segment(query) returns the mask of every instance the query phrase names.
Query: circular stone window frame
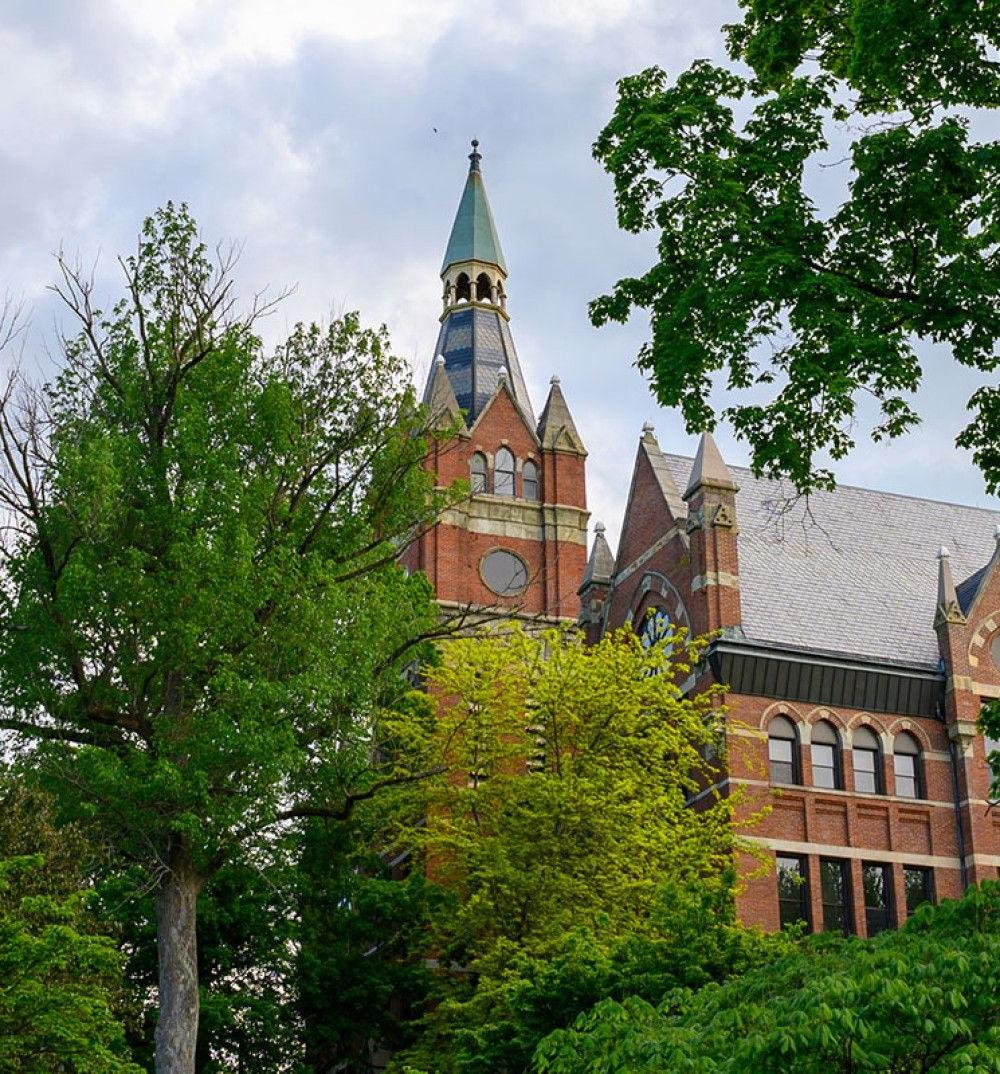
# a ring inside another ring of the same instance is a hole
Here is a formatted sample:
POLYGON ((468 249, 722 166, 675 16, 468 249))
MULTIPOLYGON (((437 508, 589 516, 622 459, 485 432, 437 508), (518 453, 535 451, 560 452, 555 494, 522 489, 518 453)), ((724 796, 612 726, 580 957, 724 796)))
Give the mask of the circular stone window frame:
POLYGON ((522 556, 508 548, 500 546, 496 546, 485 552, 479 560, 479 575, 483 583, 491 592, 500 597, 512 598, 522 596, 527 589, 530 581, 528 566, 522 556), (524 583, 519 588, 502 591, 491 585, 486 576, 485 565, 487 560, 498 553, 509 556, 518 561, 523 571, 524 577, 524 583))

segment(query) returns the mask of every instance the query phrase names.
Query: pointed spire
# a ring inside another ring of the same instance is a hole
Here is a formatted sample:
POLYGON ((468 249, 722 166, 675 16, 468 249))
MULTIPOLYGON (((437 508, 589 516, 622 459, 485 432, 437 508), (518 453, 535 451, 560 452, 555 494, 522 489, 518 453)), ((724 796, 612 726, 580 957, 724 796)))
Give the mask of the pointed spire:
POLYGON ((482 156, 478 150, 478 140, 472 140, 473 152, 469 155, 470 167, 466 183, 454 221, 441 270, 443 275, 450 265, 469 261, 477 261, 496 265, 505 275, 507 270, 485 188, 480 167, 482 156))
POLYGON ((945 624, 964 624, 967 620, 961 610, 950 566, 950 552, 945 546, 941 546, 937 555, 939 565, 938 572, 938 584, 937 607, 934 623, 935 628, 945 624))
POLYGON ((736 486, 731 473, 725 463, 711 433, 706 431, 702 435, 692 469, 687 489, 682 497, 687 501, 699 489, 706 486, 731 490, 735 490, 736 486))
POLYGON ((664 498, 675 520, 683 518, 687 513, 685 504, 656 439, 654 425, 647 420, 642 427, 639 450, 645 453, 664 498))
POLYGON ((445 367, 444 355, 437 355, 425 392, 424 402, 428 409, 431 427, 438 427, 450 425, 457 419, 461 419, 461 411, 445 367))
POLYGON ((561 449, 573 451, 583 454, 585 449, 562 392, 558 376, 553 375, 550 381, 550 390, 537 429, 537 434, 543 449, 561 449))
POLYGON ((595 536, 593 545, 580 588, 581 590, 591 584, 604 585, 610 585, 614 572, 615 560, 605 536, 606 529, 603 523, 597 522, 594 527, 595 536))

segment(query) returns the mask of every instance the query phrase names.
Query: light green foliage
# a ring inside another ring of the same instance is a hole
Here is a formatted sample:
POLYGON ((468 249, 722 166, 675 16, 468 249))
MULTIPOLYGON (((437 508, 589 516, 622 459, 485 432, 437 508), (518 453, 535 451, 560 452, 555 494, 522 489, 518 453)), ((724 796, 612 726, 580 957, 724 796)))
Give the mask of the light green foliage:
MULTIPOLYGON (((944 344, 958 362, 989 373, 997 367, 1000 212, 1000 142, 974 138, 967 109, 1000 106, 1000 7, 985 0, 742 0, 743 22, 728 29, 731 71, 700 60, 674 80, 655 67, 621 81, 615 114, 594 145, 595 154, 614 178, 620 226, 632 232, 659 232, 658 260, 644 276, 623 280, 590 307, 595 324, 625 320, 637 306, 650 311, 652 335, 637 357, 662 404, 681 407, 689 430, 711 428, 715 421, 709 390, 717 382, 737 392, 724 415, 750 444, 755 471, 790 477, 801 491, 833 484, 817 457, 842 458, 853 446, 857 400, 870 395, 882 409, 873 436, 899 437, 919 419, 907 399, 922 377, 914 340, 944 344)), ((1000 487, 1000 390, 987 381, 969 402, 974 417, 958 441, 972 450, 992 492, 1000 487)))
POLYGON ((645 653, 633 631, 621 631, 587 648, 574 635, 551 631, 537 635, 512 626, 492 634, 446 643, 441 665, 429 673, 431 691, 439 698, 435 748, 448 773, 424 788, 427 822, 408 836, 424 848, 431 877, 451 893, 455 906, 438 923, 439 1001, 428 1016, 423 1040, 401 1060, 426 1071, 523 1071, 539 1039, 607 994, 659 997, 671 986, 702 984, 753 961, 760 938, 733 924, 731 873, 735 800, 708 798, 700 811, 686 801, 711 773, 705 750, 721 751, 720 714, 710 693, 684 699, 677 688, 704 648, 677 640, 671 663, 660 646, 645 653))
POLYGON ((601 1002, 570 1030, 557 1031, 539 1047, 534 1068, 539 1074, 744 1074, 944 1074, 1000 1071, 1000 885, 990 881, 959 900, 921 908, 900 932, 883 933, 871 942, 826 936, 806 941, 773 962, 720 985, 710 985, 696 992, 678 991, 656 1006, 639 997, 601 1002))
POLYGON ((91 898, 83 870, 91 851, 80 830, 57 831, 51 823, 47 799, 7 776, 0 786, 0 1073, 8 1074, 139 1074, 139 1068, 129 1062, 119 1015, 122 961, 113 940, 100 932, 100 924, 89 909, 91 898))

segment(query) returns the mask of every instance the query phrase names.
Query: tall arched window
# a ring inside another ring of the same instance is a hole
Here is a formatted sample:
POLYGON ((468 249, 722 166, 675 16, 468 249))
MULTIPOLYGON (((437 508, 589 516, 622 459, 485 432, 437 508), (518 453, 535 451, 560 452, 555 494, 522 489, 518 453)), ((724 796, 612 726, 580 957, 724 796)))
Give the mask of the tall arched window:
POLYGON ((768 727, 768 748, 770 779, 772 783, 783 784, 796 784, 801 783, 797 732, 791 720, 779 715, 773 718, 768 727))
POLYGON ((494 463, 494 494, 502 496, 515 496, 515 462, 513 454, 505 447, 501 447, 496 453, 494 463))
POLYGON ((896 736, 894 744, 894 761, 895 791, 898 796, 918 799, 924 797, 920 745, 914 736, 904 731, 896 736))
POLYGON ((490 302, 490 295, 491 283, 487 274, 483 271, 476 279, 476 300, 490 302))
POLYGON ((467 274, 463 272, 459 274, 456 283, 456 301, 466 300, 471 301, 471 289, 470 280, 467 274))
POLYGON ((539 494, 538 467, 532 460, 526 460, 523 465, 522 478, 523 495, 526 500, 538 500, 539 494))
POLYGON ((840 741, 836 730, 828 721, 820 721, 813 726, 811 737, 811 754, 813 786, 829 789, 842 789, 843 785, 842 779, 840 741))
POLYGON ((472 493, 483 493, 487 491, 487 460, 483 454, 475 452, 470 461, 470 485, 472 493))
POLYGON ((864 793, 883 794, 881 752, 878 738, 869 728, 861 726, 856 729, 853 736, 853 765, 855 790, 864 793))

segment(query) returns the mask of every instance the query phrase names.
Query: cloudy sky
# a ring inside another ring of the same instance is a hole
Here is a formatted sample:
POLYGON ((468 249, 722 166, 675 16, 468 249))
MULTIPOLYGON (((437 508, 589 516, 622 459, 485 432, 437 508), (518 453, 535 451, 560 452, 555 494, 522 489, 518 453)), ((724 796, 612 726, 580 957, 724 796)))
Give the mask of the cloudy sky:
MULTIPOLYGON (((642 271, 651 258, 651 243, 617 232, 610 181, 591 157, 590 145, 613 108, 616 78, 655 63, 676 74, 697 57, 722 58, 719 27, 736 16, 735 0, 582 0, 577 1, 315 0, 6 0, 0 6, 0 53, 4 58, 0 117, 0 289, 24 298, 33 314, 29 353, 42 355, 57 312, 44 291, 54 274, 52 252, 59 248, 99 261, 98 277, 109 296, 116 286, 114 255, 132 247, 141 217, 168 199, 188 201, 209 240, 238 239, 245 247, 238 278, 246 295, 265 285, 297 287, 267 329, 275 338, 291 323, 357 307, 369 322, 385 322, 421 382, 431 361, 439 310, 439 264, 464 180, 469 138, 480 138, 486 181, 508 263, 512 329, 536 409, 541 408, 550 374, 558 373, 589 451, 590 506, 616 536, 641 424, 650 419, 664 449, 692 450, 676 414, 658 409, 632 362, 648 326, 638 317, 629 326, 595 330, 587 322, 586 303, 623 275, 642 271)), ((968 458, 952 446, 976 379, 959 373, 945 355, 927 352, 922 429, 892 448, 868 444, 836 469, 841 482, 993 506, 968 458)), ((723 429, 717 437, 728 461, 745 462, 746 450, 723 429)))

